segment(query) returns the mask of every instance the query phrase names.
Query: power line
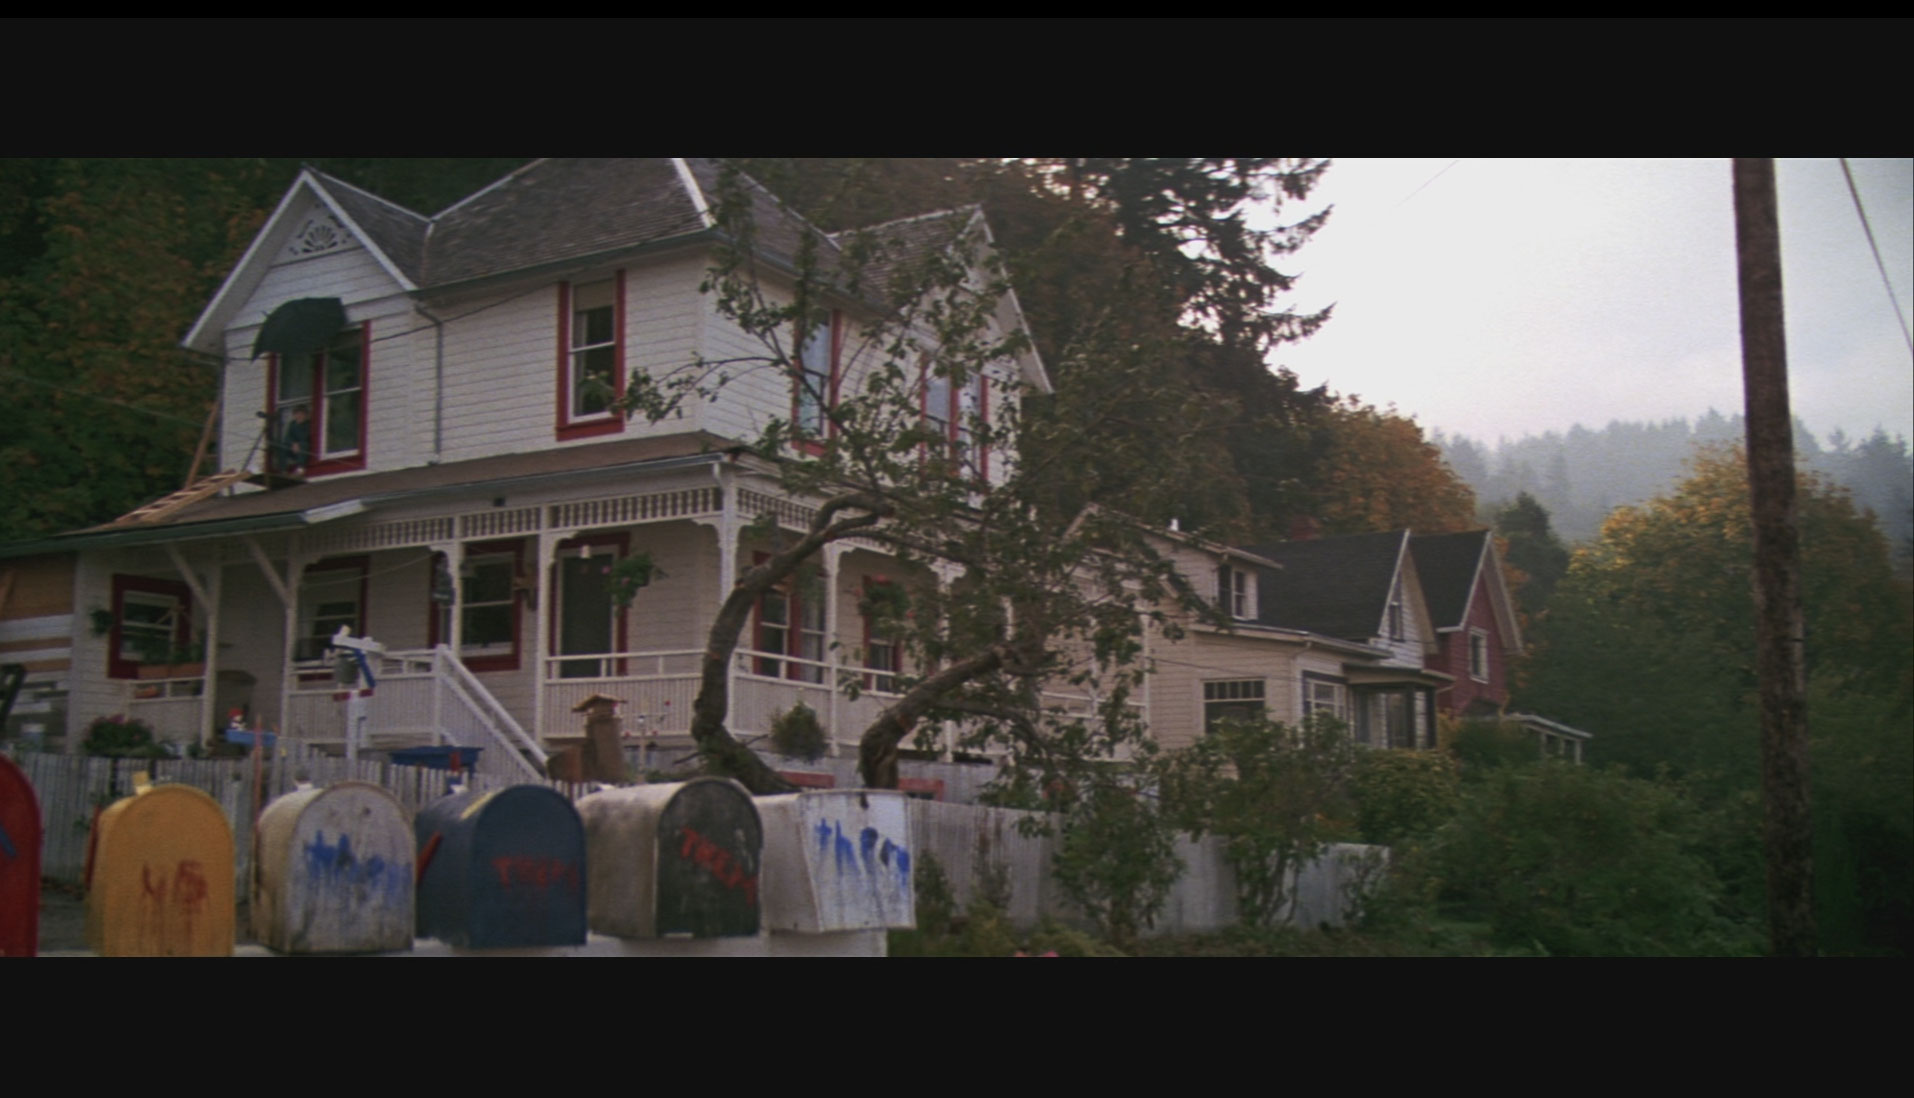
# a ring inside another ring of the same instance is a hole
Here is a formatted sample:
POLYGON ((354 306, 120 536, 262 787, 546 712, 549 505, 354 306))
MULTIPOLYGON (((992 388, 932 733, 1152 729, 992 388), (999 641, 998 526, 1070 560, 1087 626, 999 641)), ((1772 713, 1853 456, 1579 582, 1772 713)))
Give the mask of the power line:
POLYGON ((1847 158, 1839 158, 1842 169, 1856 210, 1894 311, 1897 321, 1901 326, 1911 354, 1914 354, 1914 335, 1910 335, 1908 323, 1902 311, 1888 275, 1860 197, 1847 158))
POLYGON ((1457 158, 1445 166, 1397 203, 1394 208, 1399 208, 1415 197, 1457 164, 1459 163, 1461 158, 1457 158))

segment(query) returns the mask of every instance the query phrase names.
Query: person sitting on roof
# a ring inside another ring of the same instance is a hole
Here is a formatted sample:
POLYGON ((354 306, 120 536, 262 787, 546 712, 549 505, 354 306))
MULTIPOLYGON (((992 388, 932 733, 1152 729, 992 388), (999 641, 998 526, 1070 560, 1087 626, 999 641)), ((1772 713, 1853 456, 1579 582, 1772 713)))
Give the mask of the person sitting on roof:
POLYGON ((290 418, 283 426, 280 444, 278 450, 280 471, 286 475, 299 476, 304 474, 310 457, 311 437, 308 407, 302 403, 293 406, 290 410, 290 418))

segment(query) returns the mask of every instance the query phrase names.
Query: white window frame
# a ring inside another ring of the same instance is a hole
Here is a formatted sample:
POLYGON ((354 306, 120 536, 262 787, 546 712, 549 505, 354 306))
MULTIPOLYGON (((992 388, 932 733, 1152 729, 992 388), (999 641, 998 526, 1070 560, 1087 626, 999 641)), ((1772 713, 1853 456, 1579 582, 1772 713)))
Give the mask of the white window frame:
POLYGON ((820 444, 830 433, 829 410, 835 406, 838 380, 840 314, 833 312, 827 319, 816 324, 797 355, 793 416, 794 431, 804 442, 820 444))
POLYGON ((1251 620, 1256 617, 1255 573, 1225 564, 1218 568, 1218 588, 1217 607, 1235 620, 1251 620))
POLYGON ((1328 715, 1346 724, 1350 723, 1348 704, 1348 689, 1345 683, 1305 673, 1302 680, 1302 717, 1307 718, 1319 711, 1327 711, 1328 715))
POLYGON ((568 423, 594 422, 610 418, 615 414, 609 404, 616 399, 619 364, 617 305, 618 280, 614 278, 574 286, 571 291, 570 314, 568 423), (601 380, 608 392, 602 395, 608 406, 594 411, 586 410, 585 400, 595 388, 586 383, 594 377, 586 364, 592 352, 607 352, 610 358, 609 374, 601 380), (604 340, 589 341, 588 334, 593 314, 601 312, 608 329, 604 340))
POLYGON ((1267 718, 1267 680, 1263 678, 1244 678, 1246 679, 1206 680, 1201 683, 1201 695, 1203 710, 1203 731, 1207 735, 1219 721, 1238 715, 1226 712, 1212 712, 1212 706, 1231 707, 1252 704, 1256 707, 1256 717, 1267 718))
POLYGON ((1478 682, 1489 682, 1489 639, 1486 631, 1479 628, 1470 628, 1468 636, 1469 653, 1469 672, 1472 679, 1478 682))

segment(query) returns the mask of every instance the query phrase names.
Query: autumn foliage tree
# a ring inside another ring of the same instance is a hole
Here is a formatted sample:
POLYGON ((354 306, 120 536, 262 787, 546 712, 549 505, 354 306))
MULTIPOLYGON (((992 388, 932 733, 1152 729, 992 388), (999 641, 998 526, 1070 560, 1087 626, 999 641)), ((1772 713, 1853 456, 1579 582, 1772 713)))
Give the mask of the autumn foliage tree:
POLYGON ((1315 517, 1327 535, 1357 534, 1407 528, 1426 534, 1463 531, 1476 526, 1474 494, 1445 462, 1438 447, 1425 438, 1419 425, 1391 409, 1383 411, 1349 396, 1341 400, 1321 422, 1327 448, 1315 487, 1315 517))
MULTIPOLYGON (((1745 465, 1736 448, 1721 447, 1699 451, 1686 482, 1646 505, 1614 511, 1595 543, 1579 551, 1551 600, 1547 642, 1516 702, 1595 732, 1591 760, 1622 763, 1644 778, 1665 770, 1722 800, 1759 788, 1759 729, 1753 654, 1752 538, 1745 465)), ((1894 576, 1886 541, 1871 517, 1856 510, 1846 493, 1811 474, 1801 474, 1798 494, 1816 826, 1816 891, 1825 949, 1910 944, 1914 853, 1914 802, 1906 777, 1914 765, 1908 730, 1914 719, 1914 615, 1908 585, 1894 576)))

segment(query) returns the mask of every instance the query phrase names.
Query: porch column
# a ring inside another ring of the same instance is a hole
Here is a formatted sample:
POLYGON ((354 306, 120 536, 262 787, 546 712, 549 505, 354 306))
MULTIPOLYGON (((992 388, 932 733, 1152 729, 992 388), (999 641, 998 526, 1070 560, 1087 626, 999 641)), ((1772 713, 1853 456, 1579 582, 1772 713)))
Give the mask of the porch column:
POLYGON ((548 671, 547 655, 553 647, 551 629, 556 607, 555 562, 558 543, 571 533, 546 529, 538 534, 535 558, 537 601, 534 611, 534 639, 530 659, 533 675, 533 737, 542 744, 546 737, 546 702, 548 671))
MULTIPOLYGON (((711 607, 714 620, 738 578, 739 541, 742 525, 739 515, 739 491, 734 469, 728 463, 715 469, 720 485, 720 514, 716 527, 719 555, 716 600, 711 607)), ((734 653, 725 670, 728 696, 735 712, 739 697, 738 662, 734 653)), ((701 637, 698 647, 702 653, 706 647, 701 637)), ((688 712, 684 717, 688 723, 690 716, 688 712)), ((702 657, 699 664, 702 669, 702 657)))
POLYGON ((216 557, 207 583, 208 593, 206 627, 204 635, 202 702, 202 713, 199 728, 199 742, 204 746, 209 740, 213 727, 226 725, 225 717, 218 712, 217 686, 219 679, 219 664, 218 660, 220 609, 223 594, 224 562, 216 557))
POLYGON ((211 569, 209 581, 203 585, 199 576, 187 563, 176 544, 168 543, 165 547, 167 554, 204 610, 205 628, 201 634, 203 646, 200 716, 194 740, 203 747, 208 739, 210 728, 216 719, 217 652, 219 608, 223 567, 219 560, 221 554, 216 547, 209 550, 215 561, 211 569))
POLYGON ((462 650, 462 625, 463 581, 462 570, 464 554, 464 543, 456 541, 444 546, 441 550, 445 555, 449 573, 452 579, 452 589, 453 597, 449 607, 445 633, 441 640, 455 656, 462 650))
POLYGON ((293 730, 291 725, 290 698, 295 675, 293 668, 297 638, 297 613, 298 591, 306 560, 296 552, 295 542, 289 537, 286 546, 286 574, 283 579, 255 537, 246 537, 243 543, 281 603, 283 611, 282 648, 278 704, 279 726, 281 733, 290 736, 293 730))
MULTIPOLYGON (((944 720, 939 735, 939 762, 953 762, 955 750, 955 724, 944 720)), ((957 567, 947 561, 933 561, 932 567, 936 583, 941 594, 947 592, 957 575, 957 567)), ((1006 606, 1007 620, 1014 631, 1015 626, 1014 607, 1006 606)), ((1038 706, 1042 706, 1042 684, 1033 684, 1038 706)))
POLYGON ((844 545, 833 543, 825 546, 822 555, 820 585, 825 604, 824 628, 825 644, 823 655, 825 663, 825 685, 827 689, 826 711, 824 715, 825 727, 832 731, 827 739, 830 757, 840 756, 839 718, 840 710, 838 686, 839 677, 838 653, 841 649, 838 633, 839 614, 838 609, 839 594, 836 587, 842 557, 847 550, 844 545))

